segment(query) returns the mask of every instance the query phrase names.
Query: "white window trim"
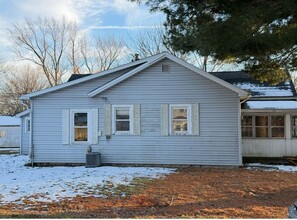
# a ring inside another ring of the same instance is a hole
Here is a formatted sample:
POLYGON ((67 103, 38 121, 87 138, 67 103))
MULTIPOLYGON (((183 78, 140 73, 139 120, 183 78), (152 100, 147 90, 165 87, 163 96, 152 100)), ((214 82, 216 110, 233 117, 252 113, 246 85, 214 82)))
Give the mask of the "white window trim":
POLYGON ((91 144, 91 137, 92 139, 91 133, 92 135, 91 126, 91 109, 71 109, 70 112, 70 143, 73 144, 91 144), (76 113, 87 113, 87 121, 88 137, 88 141, 75 141, 74 138, 75 131, 74 124, 74 114, 76 113))
POLYGON ((192 133, 192 118, 191 105, 189 104, 170 104, 169 107, 169 130, 171 135, 191 135, 192 133), (187 110, 187 131, 173 131, 172 123, 173 121, 173 117, 172 119, 173 114, 172 113, 174 108, 186 108, 187 110))
POLYGON ((30 121, 30 117, 25 117, 24 121, 25 119, 25 123, 24 132, 26 133, 30 133, 31 127, 32 126, 30 121), (30 123, 30 130, 28 130, 28 123, 30 123))
POLYGON ((133 128, 134 122, 134 118, 133 105, 112 105, 112 133, 115 135, 132 135, 134 130, 134 126, 133 128), (116 109, 118 109, 119 108, 129 108, 129 123, 130 131, 116 131, 116 109))

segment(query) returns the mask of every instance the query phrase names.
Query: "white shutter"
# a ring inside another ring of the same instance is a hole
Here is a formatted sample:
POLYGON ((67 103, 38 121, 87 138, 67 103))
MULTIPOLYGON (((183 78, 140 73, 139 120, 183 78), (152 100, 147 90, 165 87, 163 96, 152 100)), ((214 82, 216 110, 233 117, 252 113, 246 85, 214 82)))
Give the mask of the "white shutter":
POLYGON ((93 144, 97 144, 98 142, 98 109, 92 109, 91 112, 91 143, 93 144))
POLYGON ((168 136, 169 132, 169 119, 168 108, 168 104, 164 104, 162 105, 161 106, 161 134, 164 136, 168 136))
POLYGON ((70 128, 69 123, 70 125, 69 109, 63 109, 62 112, 62 144, 69 144, 70 140, 70 128))
POLYGON ((200 130, 199 126, 200 122, 199 124, 200 119, 199 112, 199 104, 192 104, 191 107, 192 129, 192 135, 199 135, 200 132, 198 131, 200 130))
POLYGON ((111 133, 111 125, 112 121, 111 112, 111 105, 109 104, 105 104, 104 119, 104 131, 105 135, 109 135, 110 137, 111 133))
POLYGON ((136 135, 140 135, 141 131, 141 127, 140 126, 141 122, 140 115, 140 104, 136 104, 134 105, 133 106, 133 134, 136 135))

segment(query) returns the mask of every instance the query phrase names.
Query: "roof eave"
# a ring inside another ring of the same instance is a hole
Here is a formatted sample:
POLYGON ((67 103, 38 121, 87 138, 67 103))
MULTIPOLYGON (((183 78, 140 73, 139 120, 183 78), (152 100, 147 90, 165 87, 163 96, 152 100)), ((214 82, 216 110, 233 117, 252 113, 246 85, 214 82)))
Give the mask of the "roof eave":
POLYGON ((80 79, 75 80, 68 82, 52 87, 37 91, 32 93, 26 94, 21 96, 20 99, 24 100, 28 100, 31 98, 38 96, 61 89, 74 85, 90 80, 104 76, 121 70, 124 69, 138 65, 145 63, 146 63, 149 58, 146 58, 139 60, 129 63, 101 72, 95 73, 89 76, 84 77, 80 79))

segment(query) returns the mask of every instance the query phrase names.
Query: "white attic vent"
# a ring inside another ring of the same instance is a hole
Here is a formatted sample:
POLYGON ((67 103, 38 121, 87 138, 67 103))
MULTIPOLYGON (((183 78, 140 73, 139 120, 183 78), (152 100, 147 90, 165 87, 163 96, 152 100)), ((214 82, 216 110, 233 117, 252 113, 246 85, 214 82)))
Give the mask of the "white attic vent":
POLYGON ((162 64, 162 72, 169 72, 169 65, 167 64, 162 64))

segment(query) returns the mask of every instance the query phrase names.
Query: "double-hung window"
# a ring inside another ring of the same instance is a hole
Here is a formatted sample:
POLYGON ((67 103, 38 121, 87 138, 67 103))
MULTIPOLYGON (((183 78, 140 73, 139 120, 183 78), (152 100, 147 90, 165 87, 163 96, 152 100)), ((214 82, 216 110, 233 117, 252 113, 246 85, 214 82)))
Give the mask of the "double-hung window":
POLYGON ((170 129, 171 127, 170 133, 178 135, 179 134, 191 134, 191 110, 190 105, 171 105, 170 108, 170 125, 171 123, 170 129))
POLYGON ((83 145, 98 144, 98 109, 94 108, 95 109, 62 109, 62 144, 67 145, 83 145))
POLYGON ((89 117, 89 111, 72 111, 71 117, 72 119, 72 142, 75 143, 80 143, 89 142, 89 129, 90 131, 89 124, 90 124, 89 117))
POLYGON ((132 134, 133 132, 133 120, 132 122, 133 116, 133 106, 131 105, 114 105, 113 108, 113 126, 112 124, 114 134, 132 134))

